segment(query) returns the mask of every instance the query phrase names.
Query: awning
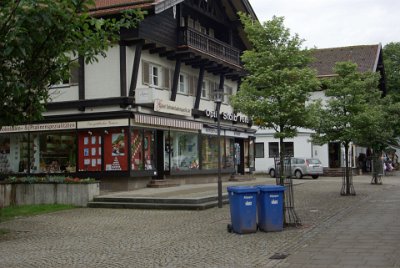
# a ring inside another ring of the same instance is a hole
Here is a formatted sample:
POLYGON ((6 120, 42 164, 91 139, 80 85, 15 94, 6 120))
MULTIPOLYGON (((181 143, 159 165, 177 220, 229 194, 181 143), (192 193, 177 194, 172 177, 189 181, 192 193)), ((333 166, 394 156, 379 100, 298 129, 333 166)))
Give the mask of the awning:
POLYGON ((143 124, 145 124, 163 126, 177 128, 189 129, 196 130, 201 130, 203 126, 203 124, 198 122, 168 118, 155 116, 140 114, 135 114, 135 122, 143 124))

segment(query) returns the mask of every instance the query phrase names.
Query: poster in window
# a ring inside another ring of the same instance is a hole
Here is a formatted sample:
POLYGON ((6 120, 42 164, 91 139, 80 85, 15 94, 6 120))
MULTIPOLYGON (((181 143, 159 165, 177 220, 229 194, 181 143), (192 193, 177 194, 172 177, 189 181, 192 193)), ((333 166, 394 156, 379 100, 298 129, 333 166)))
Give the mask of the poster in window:
POLYGON ((113 133, 112 136, 112 156, 124 156, 125 154, 125 148, 124 133, 113 133))
POLYGON ((84 156, 89 156, 89 148, 84 148, 84 156))
POLYGON ((84 137, 84 145, 88 145, 89 141, 88 137, 84 137))

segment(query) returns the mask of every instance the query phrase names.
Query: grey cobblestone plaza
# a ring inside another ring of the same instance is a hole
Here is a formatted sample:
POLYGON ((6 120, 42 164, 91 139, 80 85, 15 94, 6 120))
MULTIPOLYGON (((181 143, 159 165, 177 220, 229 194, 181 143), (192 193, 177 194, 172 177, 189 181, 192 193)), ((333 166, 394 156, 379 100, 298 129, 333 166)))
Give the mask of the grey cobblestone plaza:
MULTIPOLYGON (((253 234, 240 235, 227 232, 227 225, 230 221, 229 205, 225 205, 222 209, 214 208, 201 211, 186 211, 80 208, 43 215, 22 218, 0 223, 0 228, 10 229, 10 233, 0 236, 0 267, 253 267, 400 267, 400 257, 397 253, 400 239, 400 176, 388 176, 383 178, 383 185, 370 185, 370 176, 357 176, 353 178, 357 196, 340 196, 341 178, 322 177, 317 180, 306 179, 294 181, 295 208, 304 225, 300 227, 285 228, 283 232, 267 233, 259 231, 253 234), (286 259, 269 259, 277 253, 287 255, 286 259)), ((251 184, 273 184, 273 180, 259 175, 251 184)))

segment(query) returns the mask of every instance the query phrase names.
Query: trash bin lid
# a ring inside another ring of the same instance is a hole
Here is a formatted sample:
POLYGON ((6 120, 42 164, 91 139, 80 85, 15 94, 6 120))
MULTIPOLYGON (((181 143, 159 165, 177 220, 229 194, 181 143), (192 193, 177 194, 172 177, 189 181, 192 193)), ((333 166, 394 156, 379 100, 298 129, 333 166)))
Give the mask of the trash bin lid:
POLYGON ((258 187, 250 186, 228 186, 227 189, 228 192, 241 193, 258 193, 259 191, 258 187))
POLYGON ((258 185, 260 186, 256 186, 261 190, 259 191, 266 192, 271 192, 280 191, 284 191, 285 187, 280 185, 258 185))

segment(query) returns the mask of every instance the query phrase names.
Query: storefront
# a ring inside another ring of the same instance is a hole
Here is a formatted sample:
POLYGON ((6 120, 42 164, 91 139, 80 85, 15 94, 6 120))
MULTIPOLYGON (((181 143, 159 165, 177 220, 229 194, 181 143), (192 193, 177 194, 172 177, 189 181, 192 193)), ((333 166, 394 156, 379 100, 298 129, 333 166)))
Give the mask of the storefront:
POLYGON ((170 118, 138 113, 129 118, 107 119, 70 122, 48 123, 3 127, 0 131, 0 171, 3 178, 12 175, 28 175, 69 174, 82 177, 150 177, 154 179, 163 179, 169 176, 213 174, 218 170, 218 147, 221 147, 221 168, 223 173, 231 174, 237 172, 242 173, 254 171, 254 141, 253 134, 242 131, 229 130, 226 126, 221 128, 221 137, 218 142, 217 130, 215 126, 197 121, 170 118))

